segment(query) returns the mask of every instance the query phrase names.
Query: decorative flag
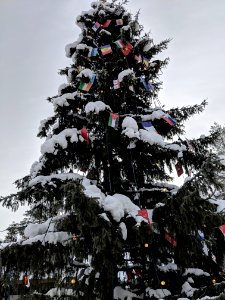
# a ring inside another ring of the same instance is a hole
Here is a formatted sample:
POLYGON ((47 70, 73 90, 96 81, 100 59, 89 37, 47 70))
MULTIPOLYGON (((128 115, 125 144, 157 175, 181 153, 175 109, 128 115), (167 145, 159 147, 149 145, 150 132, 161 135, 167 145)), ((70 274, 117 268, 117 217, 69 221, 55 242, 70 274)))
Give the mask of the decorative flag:
POLYGON ((111 22, 111 20, 107 20, 104 24, 101 25, 102 28, 107 28, 111 22))
POLYGON ((225 235, 225 224, 220 226, 219 227, 219 228, 224 235, 225 235))
POLYGON ((112 53, 112 49, 110 45, 105 45, 101 47, 101 49, 102 55, 106 55, 112 53))
POLYGON ((140 80, 147 91, 153 91, 154 89, 153 85, 149 82, 147 82, 146 83, 145 78, 141 77, 140 80))
POLYGON ((130 85, 129 88, 130 91, 134 93, 135 92, 134 87, 133 85, 130 85))
POLYGON ((122 41, 123 40, 118 40, 114 42, 117 46, 117 47, 121 49, 125 46, 122 41))
POLYGON ((116 129, 118 127, 119 119, 119 115, 114 113, 110 113, 109 121, 108 122, 108 126, 110 126, 116 129))
POLYGON ((92 48, 89 53, 89 57, 94 57, 98 55, 99 54, 98 49, 99 48, 92 48))
POLYGON ((135 55, 134 59, 135 57, 135 61, 136 59, 138 63, 141 63, 142 62, 142 58, 141 54, 137 54, 139 55, 135 55))
POLYGON ((176 121, 169 116, 167 116, 169 117, 165 116, 160 117, 166 121, 166 122, 172 126, 175 126, 176 125, 176 121))
POLYGON ((115 89, 119 89, 120 87, 120 82, 117 78, 117 80, 113 80, 114 88, 115 89))
POLYGON ((93 26, 92 29, 96 32, 101 26, 97 21, 93 26))
POLYGON ((116 21, 116 25, 119 26, 123 25, 123 20, 121 19, 117 19, 116 21))
POLYGON ((170 243, 174 246, 172 247, 176 247, 177 246, 177 242, 173 236, 168 232, 165 232, 165 239, 170 243))
POLYGON ((79 89, 87 92, 90 90, 95 80, 96 76, 95 73, 92 77, 91 81, 87 83, 85 83, 81 82, 79 86, 79 89))
POLYGON ((129 55, 129 54, 133 48, 133 46, 129 43, 128 43, 125 45, 124 46, 121 50, 125 56, 129 55))
POLYGON ((143 218, 147 220, 148 224, 151 224, 152 222, 152 214, 153 210, 145 209, 140 210, 138 211, 138 215, 143 217, 143 218))
POLYGON ((152 127, 153 127, 152 123, 149 121, 145 121, 140 123, 142 124, 142 125, 144 129, 148 130, 152 127))
POLYGON ((188 150, 191 152, 195 152, 194 148, 191 142, 187 139, 186 138, 187 147, 188 145, 188 150))
POLYGON ((143 60, 143 62, 145 69, 148 69, 150 64, 148 59, 144 57, 143 60))
POLYGON ((180 162, 177 162, 177 164, 175 166, 177 173, 178 177, 180 177, 184 172, 182 166, 180 162))
POLYGON ((84 126, 81 130, 81 136, 83 137, 87 144, 89 144, 89 139, 87 130, 84 126))

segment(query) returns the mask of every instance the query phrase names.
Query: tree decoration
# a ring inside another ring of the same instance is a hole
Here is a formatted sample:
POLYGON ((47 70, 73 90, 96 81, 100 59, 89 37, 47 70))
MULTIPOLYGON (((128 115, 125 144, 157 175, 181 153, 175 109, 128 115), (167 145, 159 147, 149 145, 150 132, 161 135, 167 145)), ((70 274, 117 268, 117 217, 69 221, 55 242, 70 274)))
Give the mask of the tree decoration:
POLYGON ((114 89, 119 89, 120 87, 120 82, 118 78, 117 80, 113 80, 114 89))
POLYGON ((93 75, 90 82, 87 83, 81 82, 79 86, 79 89, 87 92, 90 90, 95 80, 96 76, 97 75, 93 75))
POLYGON ((115 129, 117 129, 119 122, 119 115, 114 113, 110 113, 109 121, 108 122, 108 126, 113 127, 115 129))
POLYGON ((110 45, 105 45, 101 47, 101 51, 103 56, 109 54, 113 53, 112 52, 112 49, 110 45))
POLYGON ((123 24, 123 20, 121 19, 116 19, 116 25, 118 26, 122 26, 123 24))
POLYGON ((151 224, 152 222, 152 210, 144 209, 138 211, 138 215, 141 216, 146 220, 147 220, 148 224, 151 224))
POLYGON ((108 20, 100 26, 103 28, 107 28, 110 24, 112 20, 108 20))
POLYGON ((148 81, 147 83, 145 79, 146 78, 141 77, 140 80, 140 81, 143 85, 146 90, 149 91, 153 91, 154 89, 153 85, 148 81))
POLYGON ((89 53, 89 57, 97 57, 95 56, 99 55, 98 48, 91 48, 91 49, 89 53))
POLYGON ((89 144, 89 136, 86 128, 84 126, 81 130, 81 136, 83 137, 87 144, 89 144))
POLYGON ((162 115, 164 116, 160 117, 170 125, 173 126, 177 125, 176 124, 176 120, 175 120, 169 116, 162 115))
POLYGON ((172 234, 166 231, 165 234, 165 240, 166 240, 171 244, 172 244, 173 247, 177 247, 177 243, 176 239, 172 236, 172 234))
POLYGON ((177 173, 178 177, 179 177, 184 173, 183 168, 180 162, 177 162, 175 166, 177 173))
POLYGON ((92 29, 96 32, 97 32, 97 30, 102 26, 97 22, 93 25, 92 29))

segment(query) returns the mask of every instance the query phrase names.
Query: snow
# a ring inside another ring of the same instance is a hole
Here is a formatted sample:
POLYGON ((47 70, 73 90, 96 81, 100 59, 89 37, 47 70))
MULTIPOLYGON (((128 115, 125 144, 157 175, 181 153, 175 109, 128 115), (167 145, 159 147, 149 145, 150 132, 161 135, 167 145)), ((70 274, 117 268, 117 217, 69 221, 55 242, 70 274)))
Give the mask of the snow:
POLYGON ((58 95, 61 96, 62 95, 62 91, 69 86, 71 85, 65 83, 61 84, 58 88, 58 95))
POLYGON ((94 102, 90 102, 86 104, 85 109, 86 114, 89 114, 91 112, 100 113, 98 112, 102 111, 106 110, 106 108, 110 109, 110 107, 103 102, 101 101, 98 101, 94 102))
POLYGON ((24 233, 25 237, 27 238, 31 238, 37 235, 39 235, 43 234, 47 232, 47 230, 50 231, 54 231, 55 224, 50 222, 53 220, 49 219, 47 221, 41 224, 30 224, 25 228, 24 233))
POLYGON ((121 83, 126 75, 127 76, 131 75, 135 76, 135 75, 134 71, 130 69, 125 69, 127 70, 124 70, 118 74, 118 79, 121 83))
POLYGON ((198 276, 202 276, 202 275, 206 276, 210 276, 210 274, 206 272, 205 273, 202 269, 194 268, 188 268, 184 271, 186 272, 182 275, 185 276, 189 274, 192 274, 198 276))
POLYGON ((130 138, 137 138, 139 139, 138 125, 136 121, 136 120, 131 117, 125 117, 122 123, 122 128, 126 128, 121 132, 126 135, 130 138))
POLYGON ((68 144, 67 138, 70 138, 70 142, 72 143, 74 142, 78 142, 78 132, 76 128, 70 128, 66 129, 65 129, 58 134, 53 136, 45 141, 42 145, 41 148, 41 152, 43 155, 47 153, 51 153, 56 154, 56 149, 54 148, 58 145, 65 149, 67 148, 68 144))
POLYGON ((91 183, 87 181, 83 181, 83 185, 85 189, 84 191, 85 195, 91 198, 95 198, 99 203, 100 207, 101 206, 105 199, 105 196, 97 186, 89 184, 91 183))
POLYGON ((135 299, 144 299, 140 296, 137 296, 137 295, 129 291, 122 289, 122 287, 118 286, 114 288, 114 300, 132 300, 134 296, 135 297, 137 298, 135 299))
POLYGON ((82 70, 77 76, 78 78, 82 78, 83 76, 89 78, 91 80, 95 74, 91 69, 85 68, 87 69, 82 70))
POLYGON ((209 202, 213 204, 217 205, 217 212, 220 213, 225 211, 225 200, 221 199, 210 199, 209 202))
POLYGON ((158 134, 153 126, 147 130, 143 129, 141 129, 139 130, 140 134, 140 139, 145 142, 148 142, 150 145, 157 144, 163 147, 165 144, 161 135, 158 134))
POLYGON ((146 294, 150 297, 154 297, 158 299, 162 299, 166 297, 171 295, 171 292, 169 290, 165 289, 157 289, 155 290, 148 287, 146 290, 146 294))
POLYGON ((71 57, 71 49, 75 49, 80 42, 81 44, 81 42, 83 38, 83 34, 81 32, 77 40, 77 41, 74 42, 66 45, 65 48, 66 57, 69 57, 67 58, 71 57))
POLYGON ((137 213, 137 212, 139 209, 139 207, 134 204, 133 203, 127 196, 120 194, 115 194, 112 196, 108 195, 105 199, 103 203, 103 207, 105 211, 109 211, 111 214, 114 220, 118 222, 126 215, 124 214, 129 214, 133 212, 137 213))
POLYGON ((72 92, 74 93, 67 93, 60 96, 52 99, 51 101, 53 105, 55 111, 59 105, 60 106, 62 107, 65 106, 69 106, 69 102, 68 104, 67 99, 70 100, 74 100, 76 95, 77 95, 77 92, 72 92))
POLYGON ((126 240, 127 238, 127 228, 125 223, 123 222, 122 221, 119 225, 119 227, 121 230, 123 240, 126 240))
POLYGON ((176 271, 177 269, 177 264, 173 263, 168 263, 168 264, 160 266, 158 266, 158 269, 161 271, 165 272, 172 271, 176 271))
POLYGON ((143 51, 143 52, 147 52, 151 49, 152 45, 152 42, 150 41, 144 46, 143 51))
POLYGON ((45 295, 47 296, 54 297, 58 296, 56 297, 66 296, 70 296, 74 295, 74 291, 72 289, 58 288, 54 288, 50 289, 45 295))
POLYGON ((98 215, 108 222, 110 222, 109 218, 107 217, 106 213, 102 213, 98 215))
POLYGON ((62 173, 60 174, 54 174, 46 176, 40 175, 36 177, 31 180, 30 179, 29 185, 30 187, 40 183, 43 187, 46 184, 51 184, 55 179, 58 180, 64 181, 71 180, 76 180, 80 179, 80 181, 83 177, 79 174, 75 173, 62 173))
POLYGON ((185 293, 188 297, 192 297, 194 293, 197 289, 197 288, 190 287, 192 286, 186 281, 182 286, 182 290, 181 293, 185 293))
POLYGON ((29 245, 40 241, 43 244, 47 242, 52 244, 63 243, 71 239, 71 235, 70 235, 66 232, 47 232, 47 233, 39 235, 33 237, 23 241, 22 244, 23 245, 29 245))

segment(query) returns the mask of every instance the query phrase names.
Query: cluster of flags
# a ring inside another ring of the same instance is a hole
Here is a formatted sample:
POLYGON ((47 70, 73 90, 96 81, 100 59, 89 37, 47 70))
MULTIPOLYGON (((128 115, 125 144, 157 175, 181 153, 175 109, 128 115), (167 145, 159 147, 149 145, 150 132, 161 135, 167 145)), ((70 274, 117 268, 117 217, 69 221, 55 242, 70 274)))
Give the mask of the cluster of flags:
POLYGON ((121 39, 119 40, 118 40, 114 42, 116 45, 122 52, 125 56, 130 55, 128 54, 132 51, 133 47, 129 42, 125 44, 123 43, 121 39))
POLYGON ((142 55, 141 54, 137 54, 136 56, 135 54, 135 58, 134 56, 135 60, 139 63, 143 63, 146 70, 147 69, 148 69, 150 65, 149 59, 145 58, 147 57, 142 57, 142 55))
POLYGON ((95 74, 94 74, 91 79, 90 82, 87 83, 81 82, 78 88, 81 90, 88 92, 91 88, 95 80, 96 76, 95 74))
MULTIPOLYGON (((154 86, 148 81, 147 83, 144 78, 140 78, 140 82, 142 83, 144 87, 147 91, 152 92, 154 90, 154 86)), ((121 81, 120 83, 119 79, 115 79, 117 80, 113 80, 113 87, 116 91, 116 89, 120 89, 120 85, 121 81)), ((133 85, 129 85, 129 90, 133 92, 135 92, 134 87, 133 85)))
POLYGON ((154 86, 148 81, 147 83, 144 77, 142 77, 141 76, 140 81, 143 85, 146 90, 151 92, 154 90, 154 86))
MULTIPOLYGON (((93 31, 97 32, 99 28, 105 28, 109 27, 109 26, 112 21, 112 19, 111 21, 110 19, 105 22, 106 23, 100 24, 99 22, 95 22, 95 23, 92 28, 93 30, 93 31)), ((115 22, 116 24, 114 25, 118 26, 122 26, 123 24, 123 19, 116 19, 115 22)))

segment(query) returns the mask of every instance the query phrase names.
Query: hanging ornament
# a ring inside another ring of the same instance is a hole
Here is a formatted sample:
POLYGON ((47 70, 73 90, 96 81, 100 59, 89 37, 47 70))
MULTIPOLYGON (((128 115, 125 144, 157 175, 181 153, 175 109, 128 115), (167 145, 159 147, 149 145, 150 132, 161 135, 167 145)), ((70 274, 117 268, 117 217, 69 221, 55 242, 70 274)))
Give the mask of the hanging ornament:
POLYGON ((177 173, 178 177, 179 177, 184 173, 183 168, 180 162, 177 162, 177 164, 175 166, 177 173))
POLYGON ((83 137, 87 144, 89 144, 89 138, 87 130, 84 126, 81 130, 81 136, 83 137))

